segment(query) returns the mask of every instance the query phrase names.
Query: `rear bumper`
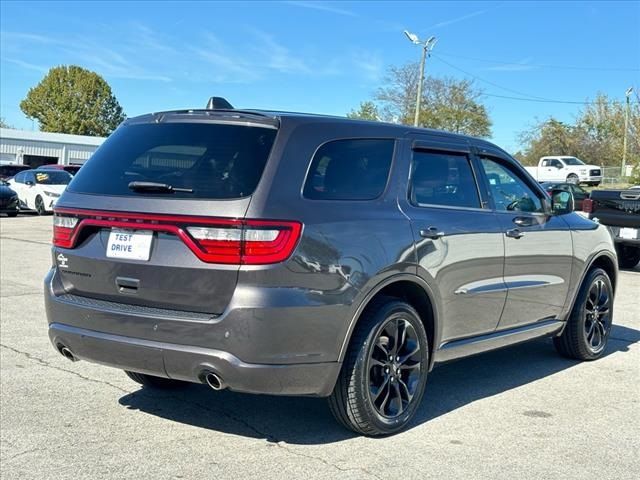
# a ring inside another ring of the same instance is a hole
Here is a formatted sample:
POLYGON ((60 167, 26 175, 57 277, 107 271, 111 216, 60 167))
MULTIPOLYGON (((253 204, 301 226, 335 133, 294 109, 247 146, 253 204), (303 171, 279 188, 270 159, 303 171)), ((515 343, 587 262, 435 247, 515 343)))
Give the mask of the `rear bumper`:
POLYGON ((129 306, 66 294, 54 267, 45 278, 45 304, 51 341, 57 350, 64 346, 80 359, 136 372, 198 383, 202 383, 203 371, 216 372, 231 390, 242 392, 281 395, 329 396, 341 368, 338 357, 346 325, 334 306, 293 305, 257 297, 260 305, 252 304, 253 294, 247 299, 235 299, 222 315, 210 318, 178 316, 178 312, 146 307, 129 306))
POLYGON ((49 327, 49 338, 57 350, 65 346, 79 359, 127 370, 163 377, 199 383, 203 383, 203 373, 209 371, 217 373, 231 390, 240 392, 281 395, 297 395, 328 396, 332 390, 341 365, 337 362, 327 363, 277 365, 264 365, 244 363, 229 353, 218 350, 157 342, 114 335, 88 330, 53 322, 49 327))

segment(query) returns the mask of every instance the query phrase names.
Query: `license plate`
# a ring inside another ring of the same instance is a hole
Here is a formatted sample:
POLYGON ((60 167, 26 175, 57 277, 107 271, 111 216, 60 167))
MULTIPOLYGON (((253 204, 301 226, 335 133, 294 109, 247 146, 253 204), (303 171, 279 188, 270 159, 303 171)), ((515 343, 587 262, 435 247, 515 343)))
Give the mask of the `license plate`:
POLYGON ((143 230, 129 230, 113 228, 110 233, 107 245, 106 256, 112 258, 140 260, 149 261, 151 245, 153 236, 153 231, 143 230))
POLYGON ((636 239, 638 236, 638 230, 633 228, 621 228, 618 235, 620 238, 629 239, 636 239))

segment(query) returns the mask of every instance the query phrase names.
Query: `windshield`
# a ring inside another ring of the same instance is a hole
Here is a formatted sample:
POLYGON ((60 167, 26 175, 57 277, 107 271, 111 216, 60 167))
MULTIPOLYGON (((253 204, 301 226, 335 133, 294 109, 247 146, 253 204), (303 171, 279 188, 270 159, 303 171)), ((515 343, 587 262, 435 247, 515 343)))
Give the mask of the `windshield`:
POLYGON ((75 176, 69 190, 82 193, 131 196, 162 196, 170 198, 209 199, 225 199, 246 197, 253 193, 261 177, 277 133, 277 129, 232 124, 198 123, 162 123, 158 124, 137 124, 120 127, 103 144, 75 176), (170 189, 131 189, 132 182, 151 182, 173 187, 170 189))
POLYGON ((35 179, 37 184, 50 185, 68 185, 73 177, 68 172, 62 171, 53 171, 41 172, 39 171, 35 173, 35 179))
POLYGON ((562 157, 563 162, 567 165, 571 166, 575 166, 586 165, 582 161, 574 157, 562 157))

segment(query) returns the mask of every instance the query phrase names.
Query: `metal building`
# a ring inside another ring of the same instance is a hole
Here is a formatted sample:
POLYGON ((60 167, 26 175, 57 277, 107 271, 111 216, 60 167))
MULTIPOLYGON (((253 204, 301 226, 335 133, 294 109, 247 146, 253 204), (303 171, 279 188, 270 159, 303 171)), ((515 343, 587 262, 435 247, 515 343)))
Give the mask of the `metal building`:
POLYGON ((0 128, 0 164, 24 164, 36 168, 41 165, 48 164, 79 165, 83 164, 103 142, 106 138, 88 136, 43 132, 17 130, 0 128))

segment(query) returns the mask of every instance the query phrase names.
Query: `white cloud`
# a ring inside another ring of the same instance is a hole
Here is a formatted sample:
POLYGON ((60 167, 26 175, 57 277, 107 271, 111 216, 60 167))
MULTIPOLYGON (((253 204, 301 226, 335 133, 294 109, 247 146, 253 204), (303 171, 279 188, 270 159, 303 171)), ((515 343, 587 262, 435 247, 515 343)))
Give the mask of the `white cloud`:
POLYGON ((358 15, 354 12, 335 6, 336 2, 303 1, 286 1, 282 3, 285 3, 294 6, 322 11, 335 14, 344 16, 357 17, 358 15))

